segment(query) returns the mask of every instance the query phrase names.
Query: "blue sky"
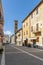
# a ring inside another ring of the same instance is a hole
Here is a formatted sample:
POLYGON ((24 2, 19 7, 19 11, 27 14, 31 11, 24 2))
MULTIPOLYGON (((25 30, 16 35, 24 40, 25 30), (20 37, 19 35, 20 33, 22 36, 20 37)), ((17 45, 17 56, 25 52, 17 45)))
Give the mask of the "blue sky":
POLYGON ((21 28, 22 24, 22 20, 30 13, 28 12, 32 12, 30 11, 41 1, 39 0, 2 0, 3 11, 4 15, 4 31, 7 33, 8 33, 8 31, 11 32, 12 35, 14 32, 14 20, 18 20, 18 29, 21 28), (6 31, 7 31, 7 32, 6 32, 6 31))

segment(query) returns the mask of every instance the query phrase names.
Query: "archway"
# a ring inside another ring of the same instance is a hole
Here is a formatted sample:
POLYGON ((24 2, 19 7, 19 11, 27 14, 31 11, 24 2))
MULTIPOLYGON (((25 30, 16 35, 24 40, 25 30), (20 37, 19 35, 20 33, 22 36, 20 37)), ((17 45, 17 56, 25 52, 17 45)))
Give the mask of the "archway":
POLYGON ((36 40, 34 38, 33 43, 33 47, 36 47, 36 40))

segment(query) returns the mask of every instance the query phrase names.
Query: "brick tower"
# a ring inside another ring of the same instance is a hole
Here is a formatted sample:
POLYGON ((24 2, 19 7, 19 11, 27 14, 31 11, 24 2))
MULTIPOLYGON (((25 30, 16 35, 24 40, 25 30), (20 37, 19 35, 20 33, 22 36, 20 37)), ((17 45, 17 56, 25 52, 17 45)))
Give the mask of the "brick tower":
POLYGON ((0 49, 1 49, 3 41, 3 25, 4 21, 3 23, 4 20, 3 15, 2 3, 2 1, 0 0, 0 49))
POLYGON ((14 31, 15 35, 14 33, 15 37, 15 45, 16 43, 16 33, 18 29, 18 20, 14 20, 14 31))

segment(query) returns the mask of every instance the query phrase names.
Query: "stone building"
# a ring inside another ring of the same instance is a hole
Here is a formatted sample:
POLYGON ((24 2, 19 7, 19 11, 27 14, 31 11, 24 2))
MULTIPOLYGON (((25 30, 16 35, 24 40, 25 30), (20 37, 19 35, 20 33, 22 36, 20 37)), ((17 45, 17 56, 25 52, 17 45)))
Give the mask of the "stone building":
POLYGON ((10 36, 6 34, 4 34, 3 41, 3 43, 10 43, 10 36))

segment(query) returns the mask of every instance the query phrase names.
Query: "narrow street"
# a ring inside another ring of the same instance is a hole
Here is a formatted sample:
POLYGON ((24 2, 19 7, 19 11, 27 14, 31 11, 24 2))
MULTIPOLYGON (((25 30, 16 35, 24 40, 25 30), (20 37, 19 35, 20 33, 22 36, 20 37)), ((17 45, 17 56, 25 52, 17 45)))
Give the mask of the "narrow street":
POLYGON ((39 49, 32 48, 24 47, 17 47, 13 45, 6 45, 5 48, 5 65, 43 65, 43 50, 39 49))

